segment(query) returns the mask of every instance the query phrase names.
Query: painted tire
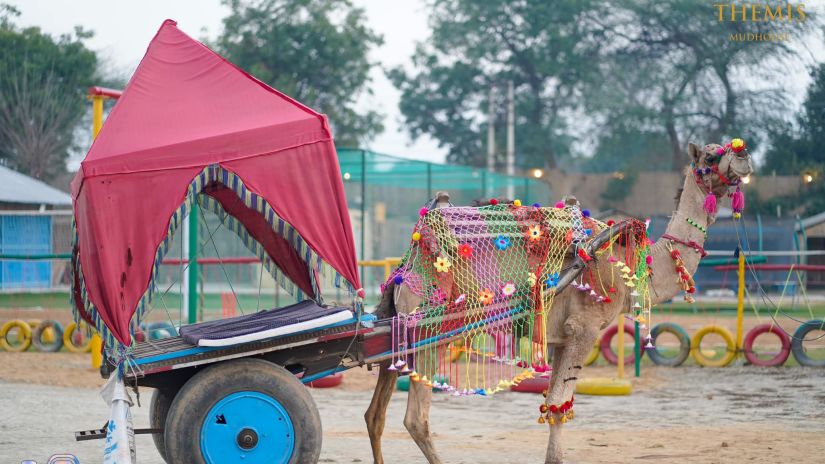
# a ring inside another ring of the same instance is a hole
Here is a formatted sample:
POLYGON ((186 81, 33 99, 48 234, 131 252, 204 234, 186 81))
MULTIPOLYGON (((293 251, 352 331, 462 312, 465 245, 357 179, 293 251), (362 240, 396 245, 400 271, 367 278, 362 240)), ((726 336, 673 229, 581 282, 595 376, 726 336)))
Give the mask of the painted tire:
POLYGON ((154 322, 146 325, 145 334, 149 340, 156 340, 179 336, 178 333, 174 326, 169 322, 154 322))
MULTIPOLYGON (((618 365, 618 356, 616 352, 614 352, 611 346, 611 341, 618 331, 618 325, 612 325, 602 334, 600 345, 600 350, 603 356, 611 365, 618 365)), ((635 332, 634 325, 625 322, 624 327, 625 335, 633 339, 635 332)), ((630 354, 626 356, 624 361, 625 365, 632 364, 634 363, 634 354, 632 349, 630 354)), ((640 347, 639 355, 643 357, 644 350, 640 347)))
POLYGON ((32 343, 38 351, 45 352, 58 352, 63 346, 63 330, 61 325, 57 321, 47 320, 37 326, 32 335, 32 343), (51 333, 51 337, 49 337, 49 333, 51 333), (47 340, 51 338, 51 341, 47 340))
MULTIPOLYGON (((167 388, 163 389, 156 389, 152 396, 149 409, 150 428, 165 429, 166 421, 171 404, 178 390, 177 388, 167 388)), ((153 433, 152 438, 157 450, 165 462, 169 462, 166 458, 166 453, 164 437, 164 433, 153 433)))
POLYGON ((687 332, 680 326, 674 323, 668 322, 657 324, 651 331, 652 342, 655 348, 646 350, 647 356, 657 365, 676 367, 683 364, 690 354, 691 341, 687 332), (675 335, 679 341, 679 351, 677 355, 673 357, 663 355, 658 350, 658 345, 656 341, 661 334, 668 333, 675 335))
POLYGON ((594 344, 583 364, 586 366, 592 365, 598 358, 600 353, 600 344, 598 339, 594 344))
POLYGON ((29 324, 21 320, 9 320, 0 329, 0 347, 9 352, 24 352, 31 346, 32 340, 32 333, 29 324), (18 329, 18 343, 13 345, 8 340, 9 333, 15 328, 18 329))
POLYGON ((510 387, 510 390, 515 392, 530 393, 538 393, 540 394, 549 389, 550 378, 540 376, 538 377, 525 379, 517 384, 510 387))
POLYGON ((575 393, 583 395, 610 396, 618 396, 627 395, 632 392, 632 385, 630 381, 626 379, 590 378, 581 379, 576 382, 575 393))
POLYGON ((261 359, 246 358, 219 363, 206 368, 188 380, 173 399, 165 422, 164 439, 167 460, 171 464, 210 464, 240 462, 248 464, 292 464, 317 462, 320 454, 322 438, 320 416, 308 389, 291 373, 282 367, 261 359))
POLYGON ((63 333, 63 343, 65 348, 69 351, 75 353, 86 353, 91 351, 91 336, 88 336, 84 333, 87 327, 85 323, 81 323, 80 327, 74 322, 67 325, 63 333))
POLYGON ((758 325, 751 329, 746 335, 743 342, 743 348, 746 359, 752 364, 756 366, 769 367, 774 367, 783 365, 790 355, 791 347, 790 337, 781 330, 777 325, 767 323, 758 325), (770 333, 774 334, 780 339, 781 345, 780 351, 770 359, 764 359, 759 357, 753 350, 753 345, 757 337, 766 333, 770 333))
POLYGON ((728 365, 736 358, 736 347, 733 336, 726 328, 716 325, 708 325, 698 330, 693 336, 691 346, 691 353, 697 364, 708 367, 723 367, 728 365), (708 357, 701 351, 701 342, 704 337, 711 333, 715 333, 720 335, 725 340, 726 346, 726 353, 722 358, 714 359, 708 357))
POLYGON ((825 367, 825 359, 816 359, 808 356, 803 345, 803 342, 807 334, 815 330, 825 330, 825 320, 812 320, 804 323, 795 331, 791 345, 791 349, 795 358, 800 365, 811 367, 825 367))
POLYGON ((338 386, 342 383, 343 379, 343 373, 336 373, 309 382, 305 384, 309 387, 314 388, 332 388, 338 386))

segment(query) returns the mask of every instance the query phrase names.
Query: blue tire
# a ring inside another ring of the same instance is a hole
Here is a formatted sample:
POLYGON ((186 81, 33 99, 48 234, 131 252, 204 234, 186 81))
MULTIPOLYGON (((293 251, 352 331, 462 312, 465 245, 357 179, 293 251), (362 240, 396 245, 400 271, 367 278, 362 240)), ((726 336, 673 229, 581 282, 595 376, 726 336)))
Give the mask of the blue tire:
POLYGON ((646 350, 646 353, 655 364, 664 366, 675 367, 682 365, 690 354, 690 338, 686 331, 680 326, 674 323, 666 322, 656 325, 651 331, 652 342, 655 348, 646 350), (664 333, 670 333, 676 336, 679 341, 679 351, 677 355, 672 357, 663 355, 658 349, 657 338, 664 333))
POLYGON ((216 364, 193 376, 179 391, 172 402, 165 422, 164 439, 167 463, 220 464, 228 463, 261 464, 292 464, 317 462, 320 454, 322 436, 319 414, 307 388, 292 374, 282 367, 261 359, 246 358, 216 364))
POLYGON ((814 367, 825 367, 825 359, 816 359, 808 356, 803 345, 803 341, 809 333, 816 330, 821 331, 825 331, 825 320, 812 320, 804 323, 796 330, 792 338, 791 345, 791 351, 799 364, 803 366, 814 367))

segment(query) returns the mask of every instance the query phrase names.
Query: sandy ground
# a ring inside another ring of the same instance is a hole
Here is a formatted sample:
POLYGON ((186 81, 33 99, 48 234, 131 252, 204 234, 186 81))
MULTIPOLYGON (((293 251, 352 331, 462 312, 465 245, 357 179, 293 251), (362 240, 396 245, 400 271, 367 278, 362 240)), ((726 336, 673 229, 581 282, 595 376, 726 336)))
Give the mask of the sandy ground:
MULTIPOLYGON (((795 367, 768 369, 741 366, 722 369, 707 369, 698 367, 645 369, 641 378, 634 380, 634 393, 627 397, 576 397, 576 420, 566 425, 565 443, 569 463, 661 462, 686 463, 820 463, 825 461, 825 370, 795 367)), ((102 441, 74 442, 72 431, 100 427, 109 414, 96 388, 102 383, 84 355, 27 353, 22 354, 0 353, 0 405, 5 417, 0 423, 0 463, 32 459, 44 462, 52 453, 73 452, 85 463, 100 462, 102 441)), ((435 394, 430 422, 437 448, 447 463, 542 463, 548 426, 535 423, 540 395, 504 393, 491 398, 456 398, 435 394)), ((372 462, 363 417, 376 378, 363 368, 347 372, 341 388, 311 391, 321 414, 325 437, 320 462, 335 463, 372 462)), ((396 392, 391 403, 384 440, 384 452, 387 463, 421 463, 424 459, 402 426, 406 393, 396 392)), ((162 464, 149 435, 137 437, 138 459, 141 464, 162 464)), ((133 409, 136 427, 148 427, 148 405, 151 389, 141 393, 141 406, 133 409)), ((584 376, 610 376, 613 368, 587 368, 584 376)))

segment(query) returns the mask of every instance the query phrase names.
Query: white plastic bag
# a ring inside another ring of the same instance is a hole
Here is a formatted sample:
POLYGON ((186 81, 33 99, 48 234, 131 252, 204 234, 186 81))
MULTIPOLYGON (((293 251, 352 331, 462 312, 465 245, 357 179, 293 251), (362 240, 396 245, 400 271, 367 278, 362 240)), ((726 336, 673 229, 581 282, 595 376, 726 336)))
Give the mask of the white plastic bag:
POLYGON ((130 408, 133 403, 127 391, 120 375, 113 373, 108 381, 101 391, 102 396, 111 409, 110 417, 106 430, 103 464, 136 464, 136 459, 133 424, 130 408))

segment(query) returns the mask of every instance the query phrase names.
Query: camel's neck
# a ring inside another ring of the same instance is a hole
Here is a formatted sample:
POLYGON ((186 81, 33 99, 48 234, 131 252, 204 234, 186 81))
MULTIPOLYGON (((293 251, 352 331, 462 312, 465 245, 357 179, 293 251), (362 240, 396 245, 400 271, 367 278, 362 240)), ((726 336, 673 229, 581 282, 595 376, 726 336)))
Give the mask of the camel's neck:
MULTIPOLYGON (((654 304, 669 300, 682 291, 675 268, 675 263, 670 254, 670 247, 679 250, 683 261, 688 272, 693 275, 698 267, 701 255, 692 248, 666 239, 659 239, 652 248, 653 262, 651 266, 653 272, 651 294, 654 304)), ((673 215, 666 229, 666 234, 686 242, 692 241, 701 246, 705 243, 705 234, 699 227, 706 229, 712 224, 714 219, 707 214, 703 208, 705 194, 698 187, 690 174, 687 174, 677 210, 673 215)))

